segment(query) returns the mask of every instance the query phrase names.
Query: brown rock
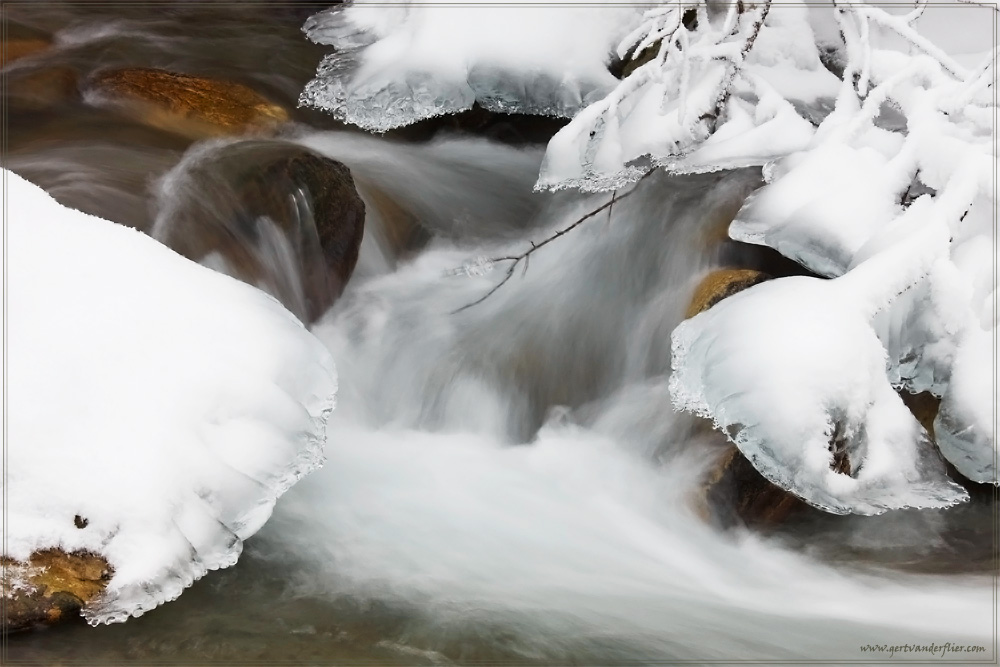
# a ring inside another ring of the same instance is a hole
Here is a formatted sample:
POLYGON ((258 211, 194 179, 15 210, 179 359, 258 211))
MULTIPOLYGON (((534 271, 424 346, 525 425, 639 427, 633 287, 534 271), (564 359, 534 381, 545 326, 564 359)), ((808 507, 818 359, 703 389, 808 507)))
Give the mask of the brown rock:
POLYGON ((303 187, 308 193, 312 212, 329 282, 330 303, 318 304, 318 310, 311 315, 317 318, 342 293, 358 261, 360 246, 364 231, 365 205, 357 192, 350 170, 344 165, 331 159, 309 153, 303 152, 271 165, 256 180, 259 193, 264 187, 279 192, 291 192, 303 187))
POLYGON ((811 509, 804 501, 773 484, 761 475, 736 447, 732 446, 728 453, 722 457, 705 484, 705 500, 710 513, 720 524, 729 525, 739 522, 753 527, 764 528, 778 525, 794 513, 811 509))
MULTIPOLYGON (((730 447, 709 475, 702 489, 704 495, 695 501, 695 507, 704 508, 702 514, 728 525, 738 521, 753 526, 765 526, 779 523, 792 513, 808 506, 801 500, 765 479, 734 445, 730 447)), ((771 278, 761 271, 745 269, 720 269, 708 274, 696 288, 685 315, 689 318, 710 308, 723 299, 771 278)))
POLYGON ((684 317, 689 318, 706 310, 725 298, 752 286, 770 279, 769 275, 759 271, 747 269, 719 269, 707 275, 696 288, 684 317))
POLYGON ((56 549, 34 552, 27 563, 0 556, 0 564, 3 570, 2 588, 4 614, 3 627, 7 632, 26 630, 39 625, 46 625, 76 617, 83 606, 97 598, 105 589, 113 571, 105 559, 92 553, 80 551, 68 553, 56 549))
POLYGON ((6 94, 8 103, 12 106, 24 109, 42 109, 74 100, 79 97, 77 72, 69 67, 55 67, 39 70, 18 71, 7 73, 6 94))
POLYGON ((130 68, 103 71, 91 79, 88 89, 88 96, 92 101, 117 108, 128 115, 146 124, 197 139, 207 137, 269 131, 289 119, 288 111, 242 84, 147 68, 130 68))
POLYGON ((300 147, 276 141, 247 141, 225 147, 201 162, 174 185, 177 193, 169 214, 155 234, 159 240, 186 257, 201 262, 212 255, 210 266, 268 291, 305 322, 313 322, 324 313, 344 289, 356 265, 365 226, 365 205, 355 188, 351 173, 342 163, 314 154, 300 147))
POLYGON ((43 37, 26 37, 14 39, 10 38, 4 41, 0 41, 0 66, 6 65, 14 61, 27 56, 47 50, 51 45, 51 41, 43 37))
POLYGON ((911 394, 905 391, 900 391, 899 394, 903 401, 910 411, 927 432, 932 439, 934 439, 934 430, 933 425, 940 406, 940 399, 929 392, 924 392, 917 394, 911 394))
POLYGON ((366 183, 365 190, 377 224, 368 229, 374 233, 379 244, 393 259, 405 259, 424 246, 430 240, 430 235, 420 224, 416 215, 399 204, 391 196, 380 190, 376 184, 366 183))

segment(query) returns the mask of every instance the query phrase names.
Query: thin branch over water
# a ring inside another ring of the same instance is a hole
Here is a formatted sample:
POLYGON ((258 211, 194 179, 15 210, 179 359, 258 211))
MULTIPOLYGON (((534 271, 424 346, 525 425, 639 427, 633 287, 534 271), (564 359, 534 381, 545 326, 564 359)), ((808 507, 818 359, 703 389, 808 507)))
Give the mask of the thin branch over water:
POLYGON ((617 190, 614 191, 610 200, 599 207, 589 212, 566 227, 554 233, 540 242, 529 241, 531 247, 524 252, 517 255, 489 258, 488 263, 493 264, 506 261, 510 263, 502 280, 480 298, 453 311, 452 314, 457 314, 473 307, 483 302, 495 293, 512 278, 518 265, 523 261, 524 265, 522 276, 526 273, 531 255, 538 250, 568 233, 589 219, 607 209, 609 213, 609 221, 610 223, 611 210, 616 202, 626 198, 636 191, 640 183, 656 170, 651 170, 638 179, 631 190, 620 196, 617 190))

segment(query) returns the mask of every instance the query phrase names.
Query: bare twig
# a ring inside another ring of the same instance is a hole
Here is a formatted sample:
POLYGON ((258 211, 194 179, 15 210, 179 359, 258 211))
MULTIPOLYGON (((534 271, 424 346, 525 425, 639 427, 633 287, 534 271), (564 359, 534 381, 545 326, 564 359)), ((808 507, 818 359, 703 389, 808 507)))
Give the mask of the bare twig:
POLYGON ((456 314, 464 311, 483 302, 495 293, 512 278, 518 264, 524 260, 524 267, 522 276, 526 273, 531 254, 568 233, 583 223, 606 209, 609 211, 609 221, 611 209, 616 202, 626 198, 636 191, 640 183, 657 170, 651 170, 638 179, 631 190, 618 197, 617 189, 613 192, 612 197, 608 202, 589 212, 566 227, 539 242, 530 241, 531 247, 523 253, 516 255, 491 258, 489 261, 494 264, 501 262, 511 262, 502 280, 480 298, 455 310, 450 314, 456 314))

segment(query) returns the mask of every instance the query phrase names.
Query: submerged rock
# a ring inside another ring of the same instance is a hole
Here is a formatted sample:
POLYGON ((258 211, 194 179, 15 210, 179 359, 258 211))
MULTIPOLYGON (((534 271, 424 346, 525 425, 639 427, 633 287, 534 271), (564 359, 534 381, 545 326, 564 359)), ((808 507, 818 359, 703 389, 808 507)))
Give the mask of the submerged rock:
POLYGON ((247 86, 231 82, 148 68, 128 68, 103 71, 94 76, 89 83, 87 97, 92 103, 116 108, 133 118, 152 126, 196 138, 270 131, 290 118, 288 111, 247 86))
POLYGON ((225 146, 174 177, 153 235, 180 254, 268 291, 305 322, 316 321, 342 293, 356 265, 364 232, 365 208, 347 166, 294 145, 270 141, 249 141, 225 146))
POLYGON ((19 59, 35 54, 44 52, 52 47, 52 38, 48 33, 17 22, 8 17, 4 22, 4 34, 0 42, 0 66, 5 66, 19 59))
POLYGON ((364 186, 369 204, 378 221, 370 231, 375 234, 380 246, 387 248, 394 260, 405 259, 424 247, 431 237, 431 233, 421 225, 416 213, 408 209, 389 194, 385 192, 375 184, 368 182, 364 186))
POLYGON ((20 69, 7 73, 5 96, 9 105, 16 108, 31 110, 42 109, 75 100, 79 97, 77 71, 70 67, 61 66, 41 69, 20 69))
POLYGON ((0 557, 0 564, 3 568, 3 581, 2 590, 4 615, 3 626, 6 631, 22 631, 41 625, 48 625, 78 617, 82 607, 102 595, 114 571, 103 557, 84 551, 65 552, 56 548, 34 552, 26 562, 0 557))
POLYGON ((47 39, 39 37, 26 37, 20 38, 8 39, 0 43, 0 65, 6 65, 12 62, 27 56, 47 50, 51 47, 51 42, 47 39))

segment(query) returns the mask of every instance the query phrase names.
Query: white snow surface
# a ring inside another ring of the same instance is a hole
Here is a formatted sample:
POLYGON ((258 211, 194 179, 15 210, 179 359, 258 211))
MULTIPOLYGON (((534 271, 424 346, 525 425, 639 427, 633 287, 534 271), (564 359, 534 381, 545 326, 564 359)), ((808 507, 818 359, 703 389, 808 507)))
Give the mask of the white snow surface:
POLYGON ((475 102, 492 111, 569 117, 609 92, 617 82, 608 69, 616 42, 638 22, 641 11, 629 6, 579 7, 566 0, 508 7, 484 1, 451 5, 413 0, 390 8, 376 1, 357 0, 313 15, 303 28, 309 38, 318 43, 332 45, 336 51, 324 59, 300 98, 300 103, 329 111, 339 119, 379 133, 428 118, 468 110, 475 102))
POLYGON ((300 477, 322 464, 326 421, 336 394, 336 373, 328 352, 289 312, 265 293, 191 262, 137 231, 61 206, 44 191, 11 172, 4 171, 7 212, 7 466, 5 472, 5 555, 22 560, 38 549, 86 550, 104 556, 115 570, 103 597, 83 611, 91 623, 122 621, 172 599, 208 571, 235 564, 245 540, 267 521, 277 498, 300 477))

